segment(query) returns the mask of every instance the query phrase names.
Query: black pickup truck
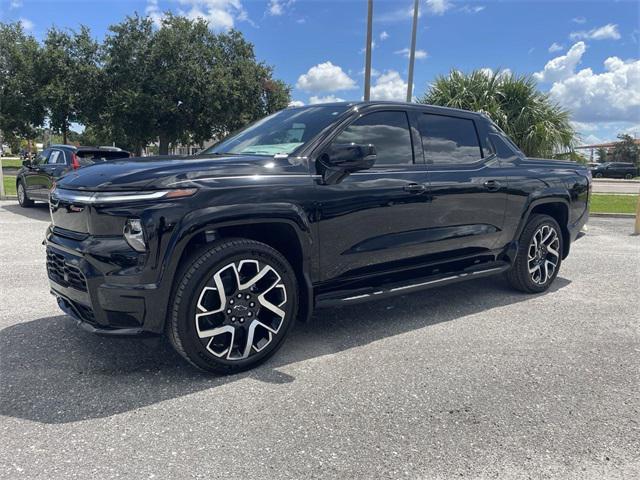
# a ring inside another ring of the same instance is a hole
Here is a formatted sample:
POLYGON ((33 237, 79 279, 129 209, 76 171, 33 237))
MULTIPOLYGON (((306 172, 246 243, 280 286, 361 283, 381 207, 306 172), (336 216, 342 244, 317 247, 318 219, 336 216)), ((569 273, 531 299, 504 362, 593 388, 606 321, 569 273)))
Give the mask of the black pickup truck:
POLYGON ((61 308, 88 330, 107 335, 166 334, 180 355, 199 368, 220 373, 238 372, 264 361, 280 347, 295 318, 307 319, 315 308, 373 300, 503 272, 516 289, 537 294, 549 288, 587 219, 591 178, 588 169, 571 162, 526 158, 500 129, 482 115, 466 111, 404 103, 368 102, 329 104, 285 109, 253 124, 198 155, 190 157, 152 157, 117 160, 73 171, 59 180, 50 197, 52 223, 46 234, 47 266, 51 289, 61 308))

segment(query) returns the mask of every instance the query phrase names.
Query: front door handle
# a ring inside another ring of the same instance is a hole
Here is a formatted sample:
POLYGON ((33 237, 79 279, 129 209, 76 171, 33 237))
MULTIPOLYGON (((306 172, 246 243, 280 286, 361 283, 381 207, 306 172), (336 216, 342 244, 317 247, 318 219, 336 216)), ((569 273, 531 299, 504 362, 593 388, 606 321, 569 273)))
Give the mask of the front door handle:
POLYGON ((500 181, 494 180, 488 180, 483 184, 486 189, 490 191, 496 191, 500 189, 501 185, 500 181))
POLYGON ((425 192, 427 188, 424 184, 413 183, 404 186, 403 189, 408 192, 413 193, 421 193, 425 192))

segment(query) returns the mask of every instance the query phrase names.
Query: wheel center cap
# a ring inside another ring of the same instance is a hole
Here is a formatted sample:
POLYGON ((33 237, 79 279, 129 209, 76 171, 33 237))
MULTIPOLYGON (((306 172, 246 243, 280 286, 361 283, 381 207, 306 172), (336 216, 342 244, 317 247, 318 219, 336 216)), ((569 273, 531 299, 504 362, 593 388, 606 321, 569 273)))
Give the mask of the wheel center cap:
POLYGON ((248 323, 257 316, 260 306, 255 295, 247 292, 237 292, 229 298, 226 311, 227 320, 233 323, 248 323))

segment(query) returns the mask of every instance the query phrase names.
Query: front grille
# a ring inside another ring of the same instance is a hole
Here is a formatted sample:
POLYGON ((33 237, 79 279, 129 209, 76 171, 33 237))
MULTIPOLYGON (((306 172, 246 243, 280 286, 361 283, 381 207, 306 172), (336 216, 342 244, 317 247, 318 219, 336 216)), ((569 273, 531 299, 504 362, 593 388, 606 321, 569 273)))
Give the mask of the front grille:
POLYGON ((65 287, 70 287, 80 291, 87 292, 87 287, 86 280, 80 269, 72 265, 66 264, 64 256, 48 249, 47 254, 47 270, 49 278, 55 282, 65 287))

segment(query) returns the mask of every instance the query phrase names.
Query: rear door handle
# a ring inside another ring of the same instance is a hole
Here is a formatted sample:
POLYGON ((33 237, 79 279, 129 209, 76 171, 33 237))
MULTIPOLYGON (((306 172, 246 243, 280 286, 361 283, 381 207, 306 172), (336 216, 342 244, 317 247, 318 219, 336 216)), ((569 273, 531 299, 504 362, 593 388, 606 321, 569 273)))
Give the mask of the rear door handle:
POLYGON ((501 185, 502 184, 498 181, 494 180, 488 180, 483 184, 486 189, 490 191, 496 191, 500 189, 501 185))
POLYGON ((420 193, 425 192, 427 188, 424 184, 413 183, 404 186, 403 189, 408 192, 413 193, 420 193))

